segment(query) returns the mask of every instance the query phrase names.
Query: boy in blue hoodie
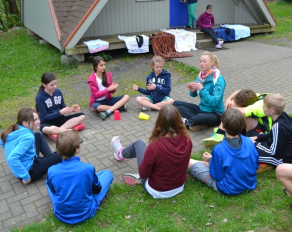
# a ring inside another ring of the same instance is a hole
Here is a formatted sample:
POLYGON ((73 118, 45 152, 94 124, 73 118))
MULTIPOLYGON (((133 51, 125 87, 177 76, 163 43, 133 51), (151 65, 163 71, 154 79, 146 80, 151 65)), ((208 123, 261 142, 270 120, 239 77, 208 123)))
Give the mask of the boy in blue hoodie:
POLYGON ((163 105, 170 104, 172 99, 170 98, 171 84, 171 74, 163 69, 164 61, 162 57, 158 56, 154 56, 151 60, 151 68, 153 71, 147 76, 146 83, 146 89, 139 87, 135 84, 133 86, 133 90, 138 91, 146 96, 136 98, 136 102, 140 105, 140 109, 143 111, 154 109, 159 111, 163 105))
POLYGON ((259 166, 258 158, 258 154, 253 143, 250 138, 248 138, 239 134, 243 129, 245 125, 245 121, 241 112, 236 109, 227 109, 222 116, 222 123, 226 133, 226 138, 219 144, 215 146, 212 152, 212 155, 207 152, 203 154, 203 161, 199 161, 191 159, 190 160, 188 168, 193 176, 205 183, 216 191, 226 195, 236 195, 256 188, 257 183, 256 176, 256 172, 259 166))
POLYGON ((62 157, 62 162, 49 168, 47 176, 47 181, 46 183, 48 192, 51 199, 56 217, 62 222, 70 224, 75 224, 93 218, 101 202, 107 193, 108 190, 113 179, 113 174, 108 170, 104 170, 96 173, 93 165, 81 162, 80 157, 76 156, 80 153, 80 145, 82 142, 78 134, 75 130, 74 130, 64 132, 59 135, 56 143, 56 147, 59 153, 62 157))

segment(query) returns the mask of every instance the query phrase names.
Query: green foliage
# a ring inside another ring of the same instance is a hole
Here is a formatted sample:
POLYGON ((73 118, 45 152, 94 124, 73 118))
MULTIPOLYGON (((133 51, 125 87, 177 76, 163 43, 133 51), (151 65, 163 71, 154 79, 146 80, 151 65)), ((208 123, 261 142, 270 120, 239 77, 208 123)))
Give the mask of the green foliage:
POLYGON ((277 0, 277 4, 283 4, 288 3, 292 3, 292 0, 279 0, 278 2, 277 0))
POLYGON ((100 56, 106 61, 108 61, 112 59, 112 57, 109 53, 103 52, 98 55, 100 56))
POLYGON ((10 14, 6 12, 7 7, 9 7, 8 4, 9 3, 5 0, 0 0, 0 30, 5 31, 5 32, 9 30, 11 28, 16 26, 20 26, 21 24, 21 15, 10 14))

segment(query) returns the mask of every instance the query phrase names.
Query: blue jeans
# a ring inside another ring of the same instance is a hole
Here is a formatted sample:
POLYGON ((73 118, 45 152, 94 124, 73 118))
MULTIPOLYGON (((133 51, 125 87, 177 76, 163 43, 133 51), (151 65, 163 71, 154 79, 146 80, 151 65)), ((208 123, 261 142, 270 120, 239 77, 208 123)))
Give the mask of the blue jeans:
MULTIPOLYGON (((99 101, 95 101, 92 106, 92 108, 93 108, 98 111, 97 108, 101 105, 113 106, 114 105, 124 97, 124 95, 120 95, 122 96, 113 97, 108 100, 106 99, 99 101)), ((118 110, 123 111, 124 109, 124 107, 122 107, 118 110)))
POLYGON ((201 30, 201 31, 209 35, 213 41, 217 44, 219 43, 219 41, 217 37, 214 29, 212 28, 204 28, 202 29, 201 30))

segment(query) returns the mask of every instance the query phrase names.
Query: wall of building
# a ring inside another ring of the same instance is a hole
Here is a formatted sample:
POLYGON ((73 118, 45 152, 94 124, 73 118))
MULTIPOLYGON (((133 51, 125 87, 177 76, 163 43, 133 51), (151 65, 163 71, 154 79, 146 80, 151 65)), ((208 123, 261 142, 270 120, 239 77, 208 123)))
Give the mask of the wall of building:
POLYGON ((169 0, 153 1, 120 0, 108 0, 107 4, 104 7, 100 13, 91 25, 83 36, 84 37, 98 36, 120 34, 153 30, 157 30, 169 27, 169 0))
POLYGON ((56 31, 48 3, 48 1, 32 0, 27 1, 27 0, 22 2, 23 12, 24 12, 22 20, 23 20, 24 26, 31 30, 32 31, 36 34, 44 39, 51 44, 60 49, 60 44, 58 40, 56 31))

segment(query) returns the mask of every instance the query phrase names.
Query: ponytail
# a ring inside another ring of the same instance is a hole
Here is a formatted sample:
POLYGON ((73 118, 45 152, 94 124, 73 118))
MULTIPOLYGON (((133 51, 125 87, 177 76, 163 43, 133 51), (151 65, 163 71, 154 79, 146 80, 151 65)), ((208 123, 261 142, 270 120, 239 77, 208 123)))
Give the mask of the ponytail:
POLYGON ((17 124, 12 124, 4 130, 1 134, 1 139, 4 144, 6 143, 6 139, 9 133, 13 132, 14 131, 19 129, 17 124))
POLYGON ((1 139, 3 143, 6 143, 6 139, 7 137, 10 133, 19 129, 18 125, 23 125, 23 122, 28 122, 26 123, 33 122, 34 120, 33 112, 34 114, 35 112, 36 111, 30 108, 22 108, 18 113, 17 119, 17 123, 13 124, 12 124, 4 130, 1 134, 1 139))

